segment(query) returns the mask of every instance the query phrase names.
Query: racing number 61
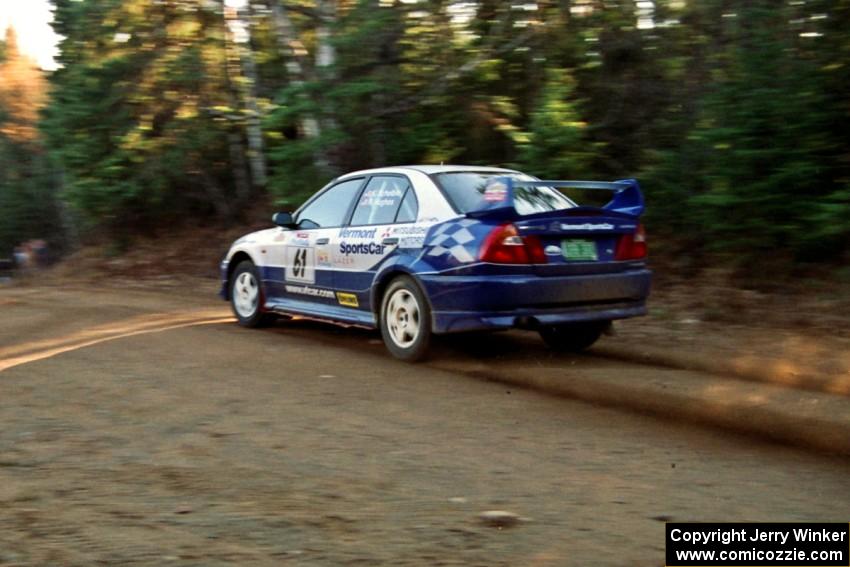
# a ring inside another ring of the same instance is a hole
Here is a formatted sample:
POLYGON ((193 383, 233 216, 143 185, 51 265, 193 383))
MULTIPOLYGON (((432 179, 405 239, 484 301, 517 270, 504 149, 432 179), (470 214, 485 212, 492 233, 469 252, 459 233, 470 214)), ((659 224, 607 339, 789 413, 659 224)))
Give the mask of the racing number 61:
POLYGON ((307 248, 301 248, 296 251, 294 258, 293 267, 293 275, 297 278, 303 278, 306 272, 306 262, 307 248))
POLYGON ((285 266, 285 279, 288 281, 310 284, 314 284, 314 253, 313 248, 297 246, 291 246, 286 249, 284 258, 285 266))

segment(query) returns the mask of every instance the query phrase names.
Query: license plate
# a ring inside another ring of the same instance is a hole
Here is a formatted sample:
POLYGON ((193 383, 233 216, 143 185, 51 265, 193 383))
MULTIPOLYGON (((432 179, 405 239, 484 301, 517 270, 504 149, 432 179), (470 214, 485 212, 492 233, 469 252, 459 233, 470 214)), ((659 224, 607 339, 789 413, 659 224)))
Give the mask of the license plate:
POLYGON ((570 239, 562 241, 561 247, 563 256, 566 260, 579 261, 594 261, 598 260, 596 242, 592 240, 580 239, 570 239))

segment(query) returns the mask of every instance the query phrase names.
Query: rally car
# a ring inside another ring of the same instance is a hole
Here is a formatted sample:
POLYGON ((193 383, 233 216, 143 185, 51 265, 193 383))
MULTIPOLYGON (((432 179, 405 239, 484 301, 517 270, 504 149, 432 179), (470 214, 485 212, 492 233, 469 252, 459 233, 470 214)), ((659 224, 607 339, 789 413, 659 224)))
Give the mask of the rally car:
POLYGON ((222 298, 229 300, 240 325, 255 327, 278 315, 303 317, 379 330, 389 352, 398 358, 411 361, 424 357, 432 334, 515 328, 535 329, 552 348, 580 351, 592 345, 615 319, 645 315, 651 275, 646 265, 647 245, 639 219, 644 209, 643 198, 635 179, 611 182, 543 181, 515 170, 472 166, 422 165, 373 169, 349 173, 333 180, 293 213, 279 212, 272 218, 277 227, 248 234, 235 241, 221 264, 222 298), (564 193, 577 189, 611 191, 611 200, 602 207, 582 206, 564 193))

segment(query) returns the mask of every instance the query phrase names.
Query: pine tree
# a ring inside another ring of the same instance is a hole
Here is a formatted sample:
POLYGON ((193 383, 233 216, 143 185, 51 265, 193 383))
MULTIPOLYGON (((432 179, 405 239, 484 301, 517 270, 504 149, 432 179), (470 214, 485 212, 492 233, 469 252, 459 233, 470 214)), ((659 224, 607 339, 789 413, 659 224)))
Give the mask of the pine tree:
POLYGON ((229 161, 228 140, 244 135, 238 109, 234 107, 226 64, 223 4, 194 0, 151 4, 143 0, 88 0, 82 3, 71 0, 57 0, 55 28, 64 38, 60 46, 62 68, 51 77, 54 93, 44 125, 52 153, 64 169, 68 199, 94 224, 107 227, 114 234, 127 236, 135 230, 174 220, 187 213, 212 211, 225 218, 233 214, 235 167, 244 166, 245 160, 229 161))
POLYGON ((6 32, 2 60, 0 64, 0 257, 7 257, 15 245, 27 240, 36 238, 49 239, 53 248, 62 248, 55 179, 39 137, 38 125, 39 113, 47 98, 47 81, 33 60, 18 50, 16 31, 10 27, 6 32))
POLYGON ((47 82, 42 71, 31 58, 20 52, 17 43, 17 35, 14 27, 9 27, 6 31, 4 54, 4 59, 0 66, 0 105, 4 110, 5 115, 0 125, 0 133, 14 140, 32 142, 38 137, 37 124, 40 111, 47 99, 47 82))

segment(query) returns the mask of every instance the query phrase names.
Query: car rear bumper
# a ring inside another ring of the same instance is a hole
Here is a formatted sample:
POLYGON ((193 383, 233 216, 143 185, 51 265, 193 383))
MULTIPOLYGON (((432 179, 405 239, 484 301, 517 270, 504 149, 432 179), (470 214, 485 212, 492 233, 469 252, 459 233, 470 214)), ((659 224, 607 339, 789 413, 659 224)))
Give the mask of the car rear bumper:
POLYGON ((644 315, 646 311, 645 301, 649 294, 651 282, 651 270, 641 268, 617 273, 544 277, 530 275, 486 276, 452 276, 432 275, 419 277, 431 302, 434 332, 439 333, 517 327, 529 327, 587 321, 620 319, 644 315))

